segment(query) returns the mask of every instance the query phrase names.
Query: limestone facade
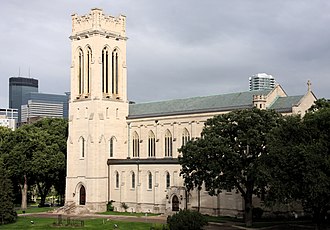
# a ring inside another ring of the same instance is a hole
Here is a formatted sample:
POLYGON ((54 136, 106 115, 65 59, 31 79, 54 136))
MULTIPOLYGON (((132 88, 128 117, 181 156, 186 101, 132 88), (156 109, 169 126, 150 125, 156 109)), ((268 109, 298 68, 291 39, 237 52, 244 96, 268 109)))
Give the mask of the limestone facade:
POLYGON ((310 88, 306 94, 298 96, 288 96, 279 84, 272 90, 243 92, 205 97, 200 97, 150 103, 132 104, 127 100, 126 35, 126 17, 122 15, 118 17, 104 16, 102 9, 92 9, 90 13, 84 16, 72 15, 72 34, 70 38, 72 47, 71 82, 71 96, 69 108, 69 136, 67 146, 68 151, 67 158, 66 201, 67 205, 81 205, 93 212, 105 211, 107 203, 111 201, 116 211, 124 211, 123 202, 128 206, 128 211, 139 212, 170 213, 184 208, 195 209, 200 205, 201 211, 210 214, 240 215, 243 208, 242 197, 234 191, 224 191, 217 196, 212 197, 204 190, 186 192, 177 159, 179 154, 178 149, 189 140, 199 137, 205 121, 215 115, 229 112, 235 109, 251 108, 255 106, 261 109, 274 109, 285 114, 298 113, 303 115, 316 99, 310 88))

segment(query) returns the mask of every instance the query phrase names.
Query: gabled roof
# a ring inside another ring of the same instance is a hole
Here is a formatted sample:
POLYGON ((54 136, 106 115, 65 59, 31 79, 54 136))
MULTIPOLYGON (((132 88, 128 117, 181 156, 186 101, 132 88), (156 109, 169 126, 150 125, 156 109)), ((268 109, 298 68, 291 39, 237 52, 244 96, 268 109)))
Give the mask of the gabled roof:
POLYGON ((305 96, 303 95, 296 95, 298 96, 293 96, 281 97, 277 98, 277 100, 267 109, 273 109, 278 112, 290 112, 292 111, 292 107, 295 106, 299 105, 300 100, 305 96))
POLYGON ((236 109, 251 108, 253 105, 253 95, 268 95, 271 90, 262 90, 260 91, 250 91, 218 95, 211 96, 197 97, 183 99, 179 99, 164 101, 146 103, 132 104, 129 105, 129 113, 128 118, 134 118, 151 117, 173 115, 177 115, 195 113, 213 112, 220 111, 228 111, 236 109))

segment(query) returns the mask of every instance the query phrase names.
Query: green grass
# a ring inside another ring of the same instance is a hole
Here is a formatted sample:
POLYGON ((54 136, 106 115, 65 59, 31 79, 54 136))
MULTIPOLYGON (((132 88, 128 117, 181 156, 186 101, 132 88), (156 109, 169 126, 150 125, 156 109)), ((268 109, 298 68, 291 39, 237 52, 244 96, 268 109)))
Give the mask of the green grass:
MULTIPOLYGON (((63 225, 59 226, 52 225, 58 222, 57 218, 40 218, 25 216, 23 217, 19 217, 16 223, 5 225, 4 226, 0 225, 0 229, 16 229, 14 230, 21 229, 114 229, 114 224, 118 224, 118 230, 132 230, 130 229, 139 230, 148 230, 153 225, 152 223, 138 222, 134 222, 112 221, 114 220, 107 221, 107 219, 98 218, 94 219, 84 219, 84 227, 76 226, 66 226, 68 220, 64 219, 62 221, 63 225), (33 221, 33 224, 30 222, 33 221)), ((76 220, 75 223, 81 223, 76 220)))
MULTIPOLYGON (((97 214, 108 215, 116 215, 127 216, 131 216, 144 217, 146 213, 142 213, 128 212, 119 212, 111 211, 107 211, 105 212, 99 213, 97 214)), ((160 214, 147 213, 147 216, 155 216, 160 215, 160 214)))
MULTIPOLYGON (((54 207, 41 207, 33 206, 29 206, 25 211, 25 213, 32 213, 47 212, 51 210, 53 210, 56 208, 54 207)), ((23 210, 19 209, 16 210, 17 214, 22 214, 23 212, 23 210)))
POLYGON ((218 223, 233 222, 242 223, 243 221, 242 219, 238 218, 231 217, 227 216, 211 216, 205 215, 206 218, 208 222, 214 222, 218 223))

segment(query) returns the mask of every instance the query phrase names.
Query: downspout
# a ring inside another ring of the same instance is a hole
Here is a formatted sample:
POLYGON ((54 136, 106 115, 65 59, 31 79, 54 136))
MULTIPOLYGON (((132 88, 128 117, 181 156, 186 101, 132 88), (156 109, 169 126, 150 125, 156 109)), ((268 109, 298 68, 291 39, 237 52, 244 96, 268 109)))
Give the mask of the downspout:
POLYGON ((138 205, 138 201, 140 200, 138 200, 139 192, 140 185, 138 184, 140 183, 139 178, 139 160, 137 160, 137 176, 136 191, 136 205, 138 205))
POLYGON ((131 143, 130 136, 131 124, 132 123, 128 122, 128 138, 127 136, 128 143, 127 141, 128 147, 127 146, 128 151, 128 154, 127 159, 130 159, 130 145, 131 147, 130 141, 131 143))

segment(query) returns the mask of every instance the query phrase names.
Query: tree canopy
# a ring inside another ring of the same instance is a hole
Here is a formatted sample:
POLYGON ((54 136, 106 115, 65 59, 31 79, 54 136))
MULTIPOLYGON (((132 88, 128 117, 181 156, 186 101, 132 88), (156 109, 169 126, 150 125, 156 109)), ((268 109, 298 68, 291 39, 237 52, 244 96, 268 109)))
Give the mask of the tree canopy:
POLYGON ((271 132, 269 138, 270 148, 270 153, 266 161, 269 168, 269 195, 268 199, 288 203, 292 201, 300 201, 306 211, 312 211, 315 221, 318 225, 318 228, 322 228, 325 216, 330 208, 330 138, 330 106, 323 103, 323 105, 317 106, 304 116, 303 120, 297 116, 291 116, 285 117, 279 126, 271 132))
POLYGON ((41 199, 41 205, 45 204, 45 199, 49 192, 51 187, 53 186, 62 194, 64 193, 65 179, 66 163, 65 159, 66 155, 67 125, 67 121, 63 119, 49 118, 45 118, 35 123, 26 125, 25 125, 13 131, 9 132, 4 135, 0 135, 0 152, 5 166, 12 181, 20 186, 22 197, 22 209, 25 209, 27 205, 27 196, 28 186, 36 185, 41 199))
POLYGON ((261 190, 265 187, 266 183, 263 165, 261 163, 262 156, 268 153, 268 149, 266 137, 272 128, 276 127, 281 116, 277 113, 273 111, 254 109, 238 110, 209 119, 206 122, 200 138, 189 142, 179 150, 183 156, 179 158, 179 162, 182 166, 181 173, 184 179, 185 184, 188 190, 201 187, 203 183, 207 191, 212 195, 218 194, 222 190, 235 189, 239 191, 244 199, 245 203, 245 221, 247 226, 252 226, 252 194, 258 195, 261 190))

